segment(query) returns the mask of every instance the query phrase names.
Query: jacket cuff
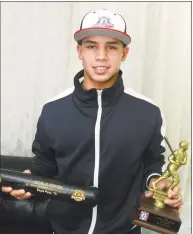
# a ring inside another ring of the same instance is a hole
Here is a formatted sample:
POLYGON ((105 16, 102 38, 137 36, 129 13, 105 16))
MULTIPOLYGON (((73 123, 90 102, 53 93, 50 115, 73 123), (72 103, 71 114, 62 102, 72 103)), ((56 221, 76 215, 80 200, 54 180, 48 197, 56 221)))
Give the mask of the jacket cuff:
POLYGON ((162 175, 158 173, 154 173, 150 174, 147 178, 146 183, 146 188, 148 188, 149 183, 152 178, 160 177, 162 175))

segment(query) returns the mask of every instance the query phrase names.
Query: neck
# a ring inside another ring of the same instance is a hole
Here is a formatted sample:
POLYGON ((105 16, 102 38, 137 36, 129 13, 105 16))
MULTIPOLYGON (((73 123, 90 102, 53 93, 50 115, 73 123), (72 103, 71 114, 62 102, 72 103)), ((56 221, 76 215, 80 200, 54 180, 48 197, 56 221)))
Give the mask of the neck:
POLYGON ((82 84, 83 89, 86 90, 93 89, 93 88, 98 90, 102 90, 106 88, 110 88, 117 80, 119 75, 119 73, 117 73, 110 78, 106 81, 102 82, 100 82, 93 80, 84 70, 84 80, 82 84))

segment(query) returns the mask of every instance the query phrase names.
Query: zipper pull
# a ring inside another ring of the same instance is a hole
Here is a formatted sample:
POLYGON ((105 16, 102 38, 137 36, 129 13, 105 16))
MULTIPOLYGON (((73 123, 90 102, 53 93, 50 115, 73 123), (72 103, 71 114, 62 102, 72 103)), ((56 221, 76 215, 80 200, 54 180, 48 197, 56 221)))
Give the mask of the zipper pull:
POLYGON ((98 95, 101 96, 103 91, 104 90, 97 90, 98 95))
POLYGON ((102 106, 102 90, 97 90, 98 98, 98 105, 100 109, 102 106))

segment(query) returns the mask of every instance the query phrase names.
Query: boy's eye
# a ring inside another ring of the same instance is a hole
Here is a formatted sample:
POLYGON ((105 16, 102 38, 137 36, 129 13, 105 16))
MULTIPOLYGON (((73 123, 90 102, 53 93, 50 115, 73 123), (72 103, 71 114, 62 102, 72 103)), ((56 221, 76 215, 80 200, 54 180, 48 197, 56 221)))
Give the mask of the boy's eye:
MULTIPOLYGON (((96 45, 88 45, 87 48, 90 49, 96 49, 96 45)), ((118 47, 113 46, 108 46, 107 49, 112 50, 118 49, 116 48, 118 47)))
POLYGON ((116 47, 114 46, 108 46, 109 49, 116 49, 116 47))
POLYGON ((95 45, 91 45, 86 48, 93 49, 97 47, 95 45))

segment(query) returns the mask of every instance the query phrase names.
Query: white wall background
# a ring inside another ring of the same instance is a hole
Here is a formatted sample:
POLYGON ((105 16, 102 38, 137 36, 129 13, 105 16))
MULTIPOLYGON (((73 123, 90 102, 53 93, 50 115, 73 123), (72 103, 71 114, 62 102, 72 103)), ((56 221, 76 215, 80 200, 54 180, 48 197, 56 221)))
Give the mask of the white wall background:
MULTIPOLYGON (((167 134, 172 146, 176 149, 180 140, 191 140, 191 65, 191 3, 175 2, 80 2, 73 3, 67 2, 2 2, 1 7, 1 132, 1 154, 10 155, 32 156, 31 147, 36 129, 36 124, 43 104, 47 100, 73 85, 73 76, 82 68, 76 53, 76 44, 73 39, 74 32, 79 29, 81 19, 88 11, 105 8, 115 11, 123 15, 127 22, 128 32, 133 40, 130 46, 130 53, 127 60, 122 66, 125 84, 154 100, 164 112, 167 125, 167 134)), ((190 214, 191 192, 190 187, 191 175, 190 156, 189 164, 180 170, 182 189, 182 193, 186 195, 181 233, 190 233, 190 214)), ((168 157, 169 151, 165 153, 168 157)))

